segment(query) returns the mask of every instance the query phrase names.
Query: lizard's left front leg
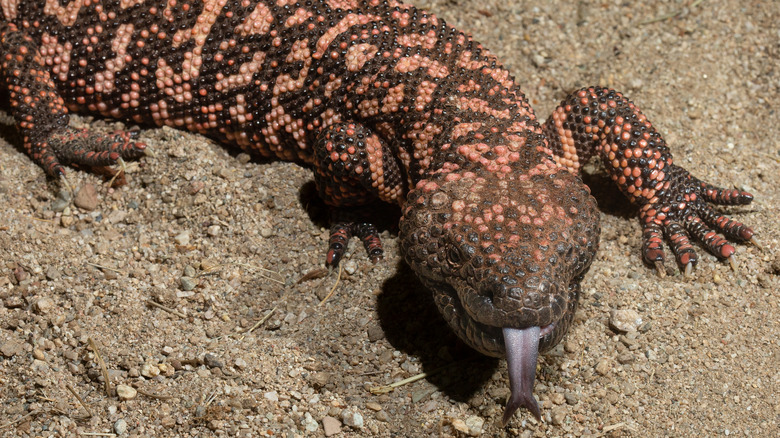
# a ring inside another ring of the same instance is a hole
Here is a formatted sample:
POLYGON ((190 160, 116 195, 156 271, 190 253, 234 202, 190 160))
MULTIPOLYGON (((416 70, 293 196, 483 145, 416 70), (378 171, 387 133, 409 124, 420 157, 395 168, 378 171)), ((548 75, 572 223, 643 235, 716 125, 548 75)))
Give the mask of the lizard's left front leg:
POLYGON ((145 153, 145 144, 135 141, 135 134, 128 131, 105 134, 86 129, 75 129, 68 126, 69 118, 67 108, 52 79, 48 67, 40 57, 38 45, 28 34, 11 23, 0 24, 0 85, 5 86, 9 93, 12 114, 23 140, 23 146, 29 156, 51 176, 64 177, 64 165, 70 165, 103 174, 113 175, 114 171, 108 167, 123 159, 138 158, 145 153))
POLYGON ((378 231, 374 225, 365 218, 368 213, 366 207, 377 200, 398 204, 402 201, 405 194, 403 175, 397 162, 390 149, 381 138, 368 128, 358 123, 339 123, 325 128, 319 135, 314 145, 315 155, 315 183, 324 202, 332 207, 330 243, 326 259, 327 266, 336 266, 344 254, 349 239, 354 235, 361 239, 370 258, 375 262, 383 258, 383 251, 378 231))
POLYGON ((663 274, 662 264, 665 258, 662 243, 664 237, 668 240, 679 265, 689 274, 698 259, 690 241, 689 234, 699 241, 716 257, 729 260, 734 265, 735 248, 718 233, 736 241, 753 241, 753 230, 749 227, 720 214, 708 204, 741 205, 750 203, 754 196, 744 191, 723 189, 699 180, 683 168, 675 165, 666 143, 641 111, 620 93, 612 89, 593 87, 580 90, 567 97, 548 119, 544 128, 555 160, 575 173, 594 154, 600 155, 611 177, 626 196, 640 207, 640 218, 643 229, 643 257, 663 274))

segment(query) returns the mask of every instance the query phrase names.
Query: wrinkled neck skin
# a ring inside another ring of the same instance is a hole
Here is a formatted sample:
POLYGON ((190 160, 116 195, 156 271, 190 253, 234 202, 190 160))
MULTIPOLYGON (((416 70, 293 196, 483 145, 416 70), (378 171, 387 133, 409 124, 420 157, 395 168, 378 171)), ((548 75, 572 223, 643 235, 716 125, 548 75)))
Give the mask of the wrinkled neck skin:
POLYGON ((587 188, 576 175, 556 166, 542 148, 525 145, 499 171, 463 160, 440 167, 453 171, 433 173, 418 183, 408 196, 401 222, 401 246, 407 262, 431 291, 441 314, 458 336, 471 347, 487 355, 507 358, 512 394, 503 417, 504 425, 520 406, 526 407, 539 419, 541 414, 532 392, 538 353, 556 345, 566 333, 576 310, 579 293, 579 282, 589 267, 598 244, 599 214, 587 188))

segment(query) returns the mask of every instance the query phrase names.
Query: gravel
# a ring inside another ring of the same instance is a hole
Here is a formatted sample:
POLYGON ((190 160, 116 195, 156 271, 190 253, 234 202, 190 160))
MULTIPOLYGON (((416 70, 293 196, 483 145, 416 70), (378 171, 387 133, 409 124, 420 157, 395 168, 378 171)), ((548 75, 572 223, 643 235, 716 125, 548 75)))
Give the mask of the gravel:
MULTIPOLYGON (((199 136, 168 129, 143 129, 139 135, 157 154, 128 164, 128 186, 108 190, 101 178, 70 169, 69 184, 87 199, 63 206, 57 187, 22 152, 8 116, 0 113, 0 373, 0 436, 73 436, 117 430, 118 420, 127 422, 126 436, 416 436, 472 434, 483 436, 774 436, 778 429, 777 391, 778 319, 780 212, 780 118, 777 75, 780 11, 772 2, 712 0, 691 7, 687 1, 636 2, 506 1, 433 0, 420 3, 460 28, 470 30, 512 70, 540 117, 546 117, 566 93, 588 84, 611 85, 627 93, 662 131, 676 160, 709 182, 748 189, 756 196, 753 206, 725 208, 732 218, 754 226, 764 249, 738 244, 739 271, 735 272, 697 246, 701 258, 691 278, 684 278, 670 261, 663 279, 640 261, 641 231, 635 210, 614 190, 601 185, 609 179, 594 165, 588 177, 602 212, 602 248, 582 284, 581 305, 563 345, 540 357, 535 394, 542 404, 542 423, 521 409, 504 429, 497 426, 507 397, 506 363, 473 353, 452 335, 423 288, 402 261, 393 225, 382 232, 386 256, 372 265, 359 242, 352 241, 344 261, 350 272, 300 279, 322 267, 327 240, 327 214, 313 187, 311 172, 289 163, 250 161, 199 136), (104 393, 101 372, 89 340, 93 339, 114 383, 139 389, 136 399, 123 401, 104 393), (643 319, 634 331, 609 329, 610 309, 632 309, 643 319), (429 376, 381 395, 370 390, 423 373, 429 376), (67 387, 73 388, 96 415, 89 420, 67 387), (362 417, 361 428, 349 426, 341 415, 346 410, 362 417), (180 281, 185 272, 198 281, 187 291, 180 281), (205 353, 213 355, 222 366, 204 366, 205 353), (641 24, 685 8, 677 17, 641 24)), ((112 122, 74 116, 73 125, 113 131, 123 126, 112 122)))

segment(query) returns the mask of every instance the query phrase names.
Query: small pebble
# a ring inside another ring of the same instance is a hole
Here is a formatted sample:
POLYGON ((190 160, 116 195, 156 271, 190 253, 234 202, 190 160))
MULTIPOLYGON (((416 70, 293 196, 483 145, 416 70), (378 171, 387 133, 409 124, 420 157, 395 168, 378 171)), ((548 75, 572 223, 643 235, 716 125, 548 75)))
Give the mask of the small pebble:
POLYGON ((46 270, 45 275, 48 280, 57 280, 62 277, 60 273, 55 266, 49 266, 46 270))
POLYGON ((326 372, 319 372, 314 374, 312 380, 312 385, 317 389, 321 388, 328 384, 331 378, 330 374, 326 372))
POLYGON ((595 368, 596 372, 601 375, 606 375, 609 373, 612 368, 612 362, 610 359, 605 357, 600 359, 595 368))
POLYGON ((304 424, 304 429, 308 432, 314 432, 319 428, 319 424, 314 419, 308 411, 304 415, 303 426, 304 424))
POLYGON ((618 356, 617 360, 619 363, 624 365, 634 363, 635 359, 634 355, 630 352, 625 353, 618 356))
POLYGON ((240 358, 236 358, 234 362, 235 367, 240 369, 244 369, 247 367, 247 363, 244 359, 240 358))
POLYGON ((365 405, 367 409, 377 412, 382 410, 382 406, 380 404, 373 402, 367 402, 365 405))
POLYGON ((58 198, 52 202, 51 206, 51 210, 55 212, 60 212, 64 211, 66 207, 70 204, 70 201, 64 199, 58 198))
POLYGON ((346 409, 342 411, 341 415, 343 423, 353 428, 358 429, 363 428, 364 424, 364 420, 362 415, 358 412, 353 409, 346 409))
POLYGON ((54 302, 51 298, 45 297, 36 301, 35 306, 36 310, 41 314, 47 314, 54 306, 54 302))
POLYGON ((561 406, 557 406, 552 409, 551 414, 551 421, 553 425, 559 426, 563 424, 565 420, 567 412, 567 408, 561 406))
POLYGON ((560 393, 554 393, 550 395, 550 399, 552 403, 557 405, 561 405, 566 401, 565 398, 564 394, 560 393))
POLYGON ((325 436, 331 436, 337 434, 341 432, 341 422, 337 419, 331 416, 325 416, 322 420, 323 427, 325 436))
POLYGON ((131 400, 137 397, 137 390, 130 386, 123 384, 119 384, 116 388, 117 397, 121 400, 131 400))
POLYGON ((224 366, 222 361, 221 361, 214 355, 210 353, 206 353, 204 356, 203 363, 207 366, 211 368, 221 368, 224 366))
POLYGON ((63 227, 67 228, 71 226, 75 223, 75 219, 70 215, 64 215, 60 218, 60 222, 63 227))
POLYGON ((357 271, 357 263, 353 260, 348 260, 344 265, 344 269, 347 274, 352 275, 357 271))
POLYGON ((390 418, 386 411, 383 410, 376 413, 375 418, 379 421, 385 422, 389 422, 390 420, 390 418))
POLYGON ((42 350, 36 348, 36 349, 33 350, 33 357, 38 360, 44 360, 45 358, 43 351, 40 351, 42 350))
POLYGON ((455 430, 464 434, 468 434, 469 429, 463 420, 455 418, 457 419, 451 419, 451 424, 455 430))
POLYGON ((631 309, 613 309, 610 313, 609 326, 616 332, 621 332, 623 333, 637 330, 643 321, 639 313, 631 309))
POLYGON ((370 342, 375 342, 379 340, 384 338, 384 332, 382 328, 377 324, 376 324, 369 327, 367 331, 368 338, 370 342))
POLYGON ((198 280, 194 278, 185 276, 181 276, 183 277, 180 277, 180 286, 182 290, 187 291, 191 291, 196 288, 198 284, 198 280))
POLYGON ((0 346, 0 352, 4 356, 8 358, 14 357, 16 355, 22 352, 23 348, 22 344, 18 343, 14 341, 8 341, 0 346))
POLYGON ((186 231, 181 233, 174 237, 174 241, 179 245, 184 246, 188 245, 190 242, 190 231, 186 231))
POLYGON ((190 185, 188 189, 189 194, 192 195, 196 194, 200 191, 205 187, 205 183, 201 181, 193 181, 190 185))
POLYGON ((126 421, 123 419, 118 419, 114 424, 114 432, 118 435, 123 435, 127 433, 128 426, 126 421))
POLYGON ((214 237, 218 236, 221 232, 221 227, 218 225, 212 225, 207 228, 207 234, 212 237, 214 237))
POLYGON ((564 397, 568 405, 575 405, 579 402, 579 398, 575 393, 571 392, 566 392, 565 394, 564 392, 564 397))
POLYGON ((467 428, 467 432, 466 433, 470 436, 478 436, 482 434, 484 423, 484 419, 478 416, 470 416, 465 420, 465 424, 467 428))
POLYGON ((90 211, 94 210, 97 206, 98 202, 97 193, 94 185, 90 184, 85 184, 78 191, 74 199, 74 204, 78 207, 85 210, 90 211))
POLYGON ((107 220, 108 218, 109 223, 115 224, 120 223, 126 218, 127 214, 128 213, 123 210, 114 210, 109 214, 107 220))
POLYGON ((159 375, 160 371, 159 367, 155 363, 151 362, 146 362, 142 367, 140 372, 142 376, 149 378, 153 378, 159 375))
POLYGON ((277 391, 270 391, 265 393, 264 394, 264 398, 269 401, 274 402, 278 402, 278 400, 279 400, 277 391))

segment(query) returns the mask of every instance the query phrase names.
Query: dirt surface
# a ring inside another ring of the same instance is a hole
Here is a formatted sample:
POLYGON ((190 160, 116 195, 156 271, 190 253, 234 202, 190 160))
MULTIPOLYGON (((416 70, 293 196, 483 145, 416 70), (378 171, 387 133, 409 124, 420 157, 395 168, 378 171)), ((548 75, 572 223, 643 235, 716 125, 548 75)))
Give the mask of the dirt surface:
MULTIPOLYGON (((286 163, 259 163, 198 136, 167 129, 142 130, 141 136, 157 154, 129 165, 129 185, 108 190, 100 178, 72 170, 69 182, 83 194, 78 203, 93 210, 57 204, 58 185, 23 155, 7 115, 0 118, 0 436, 73 436, 79 433, 118 433, 122 436, 319 436, 337 429, 340 436, 488 435, 492 436, 777 436, 780 414, 778 309, 780 216, 780 100, 780 8, 775 2, 693 1, 632 2, 443 0, 418 3, 476 36, 511 68, 542 119, 569 92, 584 85, 610 85, 627 93, 660 129, 680 163, 707 181, 748 190, 756 196, 752 206, 727 209, 733 218, 753 225, 764 249, 738 244, 739 271, 704 253, 692 278, 683 278, 671 264, 664 279, 640 262, 640 230, 634 212, 596 166, 588 177, 602 210, 602 247, 583 285, 582 305, 564 343, 541 358, 535 393, 543 405, 542 423, 521 410, 504 430, 496 426, 509 390, 505 362, 480 356, 458 342, 435 312, 428 294, 402 262, 393 226, 383 233, 386 258, 374 266, 354 241, 341 274, 301 281, 303 275, 322 269, 327 239, 324 209, 313 193, 311 171, 286 163), (608 324, 612 310, 634 310, 642 320, 637 331, 618 335, 608 324), (429 376, 376 396, 369 389, 424 373, 429 376), (113 388, 107 396, 99 358, 104 362, 113 388)), ((115 123, 76 118, 74 124, 114 130, 115 123)))

